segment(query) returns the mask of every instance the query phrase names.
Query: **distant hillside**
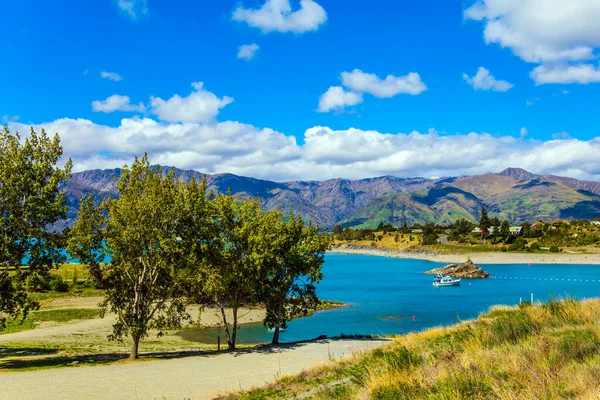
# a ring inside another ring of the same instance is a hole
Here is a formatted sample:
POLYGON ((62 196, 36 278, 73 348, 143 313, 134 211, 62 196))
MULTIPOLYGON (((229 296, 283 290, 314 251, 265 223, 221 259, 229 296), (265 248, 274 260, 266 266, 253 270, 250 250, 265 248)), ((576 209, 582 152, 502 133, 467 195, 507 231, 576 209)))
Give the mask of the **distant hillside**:
MULTIPOLYGON (((210 188, 222 192, 230 189, 235 195, 259 197, 267 209, 279 209, 286 213, 295 212, 327 229, 339 222, 346 226, 373 226, 382 221, 397 225, 429 222, 450 223, 461 218, 478 220, 482 204, 486 206, 492 214, 518 223, 523 221, 583 218, 591 219, 600 216, 600 183, 581 181, 569 178, 533 174, 521 169, 511 168, 496 174, 440 179, 381 177, 358 180, 333 179, 324 181, 306 181, 276 182, 226 174, 205 175, 197 171, 176 169, 176 177, 186 182, 193 178, 200 180, 205 177, 210 188)), ((94 170, 75 173, 67 185, 68 225, 75 219, 81 196, 90 195, 98 202, 107 197, 116 196, 115 181, 120 175, 120 169, 94 170)))

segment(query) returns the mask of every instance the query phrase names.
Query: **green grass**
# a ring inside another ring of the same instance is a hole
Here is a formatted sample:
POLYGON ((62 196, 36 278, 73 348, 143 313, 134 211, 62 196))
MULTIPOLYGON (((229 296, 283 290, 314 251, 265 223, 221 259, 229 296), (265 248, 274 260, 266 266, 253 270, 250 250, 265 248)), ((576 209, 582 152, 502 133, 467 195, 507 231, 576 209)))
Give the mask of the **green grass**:
POLYGON ((8 320, 7 323, 6 328, 0 332, 0 337, 4 334, 13 333, 27 330, 34 329, 42 323, 49 322, 63 323, 75 320, 81 320, 98 318, 100 315, 100 310, 96 309, 57 309, 55 310, 41 310, 33 312, 22 322, 19 320, 8 320))
POLYGON ((285 378, 263 388, 230 395, 224 398, 232 400, 273 399, 304 397, 323 399, 371 399, 376 400, 419 399, 560 399, 564 398, 595 399, 599 396, 600 366, 600 300, 596 299, 581 302, 568 298, 563 300, 552 299, 544 304, 524 304, 518 307, 497 306, 473 321, 464 322, 451 327, 433 329, 398 337, 390 344, 343 362, 334 363, 285 378))

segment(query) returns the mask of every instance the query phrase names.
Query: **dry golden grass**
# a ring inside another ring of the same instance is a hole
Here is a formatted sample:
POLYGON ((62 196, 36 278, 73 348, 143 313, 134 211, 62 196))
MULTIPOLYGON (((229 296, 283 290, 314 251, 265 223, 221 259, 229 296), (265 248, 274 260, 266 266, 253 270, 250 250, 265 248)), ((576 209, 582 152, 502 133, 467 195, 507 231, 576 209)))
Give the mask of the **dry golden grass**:
POLYGON ((600 399, 600 300, 576 301, 572 299, 554 300, 533 306, 526 303, 518 307, 497 306, 474 321, 464 322, 451 327, 441 327, 400 337, 385 347, 372 351, 347 362, 282 380, 276 385, 230 397, 244 399, 287 398, 304 392, 308 398, 329 399, 496 399, 600 399))

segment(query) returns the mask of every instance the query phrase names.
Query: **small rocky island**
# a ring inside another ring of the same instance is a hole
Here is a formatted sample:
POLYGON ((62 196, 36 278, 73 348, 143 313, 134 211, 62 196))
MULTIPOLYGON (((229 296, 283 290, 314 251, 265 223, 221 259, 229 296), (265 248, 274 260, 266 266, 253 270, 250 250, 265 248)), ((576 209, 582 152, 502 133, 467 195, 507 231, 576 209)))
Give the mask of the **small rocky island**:
POLYGON ((457 278, 489 278, 489 273, 483 270, 474 263, 469 259, 465 263, 461 264, 450 264, 441 268, 433 269, 424 273, 428 274, 440 274, 457 278))

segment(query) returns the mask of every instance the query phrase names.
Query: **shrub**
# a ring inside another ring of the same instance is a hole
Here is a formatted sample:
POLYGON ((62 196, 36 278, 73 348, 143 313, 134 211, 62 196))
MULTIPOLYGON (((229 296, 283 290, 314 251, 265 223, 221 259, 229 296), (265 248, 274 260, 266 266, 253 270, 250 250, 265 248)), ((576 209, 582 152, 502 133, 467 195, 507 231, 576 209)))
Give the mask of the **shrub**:
POLYGON ((48 283, 44 277, 35 271, 28 274, 25 280, 25 285, 28 291, 43 291, 49 289, 48 283))
POLYGON ((506 246, 502 246, 500 249, 501 252, 507 252, 507 248, 506 246))
POLYGON ((526 243, 523 239, 519 238, 513 242, 513 243, 508 246, 508 250, 511 251, 521 251, 525 250, 526 244, 526 243))
POLYGON ((554 253, 558 253, 560 250, 558 246, 554 245, 555 246, 551 246, 549 250, 554 253))
POLYGON ((540 250, 540 246, 539 243, 535 242, 531 244, 530 247, 532 251, 538 251, 540 250))
POLYGON ((434 234, 428 234, 423 237, 423 245, 433 245, 437 244, 437 236, 434 234))
POLYGON ((49 285, 51 290, 58 292, 67 292, 69 289, 69 285, 59 276, 55 276, 50 280, 49 285))

